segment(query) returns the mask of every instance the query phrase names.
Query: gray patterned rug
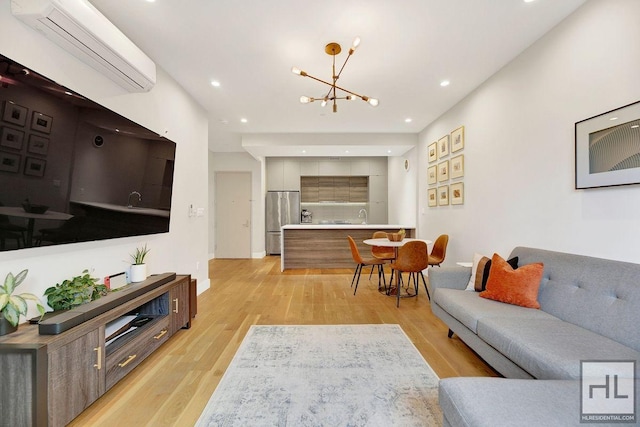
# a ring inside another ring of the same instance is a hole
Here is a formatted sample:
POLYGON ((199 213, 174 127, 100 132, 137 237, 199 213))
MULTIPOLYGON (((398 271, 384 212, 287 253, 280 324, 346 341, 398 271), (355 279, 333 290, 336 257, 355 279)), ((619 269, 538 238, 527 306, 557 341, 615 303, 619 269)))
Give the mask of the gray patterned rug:
POLYGON ((442 415, 437 402, 438 378, 399 325, 380 325, 272 326, 252 326, 245 337, 231 363, 197 422, 197 426, 414 426, 441 426, 442 415))

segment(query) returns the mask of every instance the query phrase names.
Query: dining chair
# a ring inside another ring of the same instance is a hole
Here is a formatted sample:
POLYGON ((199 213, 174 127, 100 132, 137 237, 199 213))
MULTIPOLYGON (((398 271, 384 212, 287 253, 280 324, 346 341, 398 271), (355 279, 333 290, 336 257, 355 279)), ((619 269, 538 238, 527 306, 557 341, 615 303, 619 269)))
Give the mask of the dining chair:
MULTIPOLYGON (((393 248, 388 247, 376 246, 371 246, 371 252, 373 257, 385 261, 390 261, 392 262, 395 258, 395 252, 393 248)), ((372 238, 387 238, 387 233, 383 231, 377 231, 373 233, 372 238)), ((373 265, 370 272, 369 280, 371 277, 372 273, 374 269, 373 265)), ((393 279, 392 275, 391 282, 393 279)))
POLYGON ((406 272, 410 273, 408 278, 407 287, 409 287, 413 277, 415 293, 417 296, 419 286, 418 279, 418 275, 421 277, 429 300, 430 296, 422 271, 429 267, 429 256, 427 250, 427 244, 423 241, 416 240, 406 243, 398 249, 398 255, 395 261, 391 266, 392 270, 396 270, 398 275, 397 280, 398 285, 396 291, 397 303, 397 307, 399 307, 402 279, 402 273, 406 272))
POLYGON ((381 276, 386 291, 386 282, 383 268, 384 260, 379 259, 375 258, 367 259, 362 258, 356 244, 354 240, 351 236, 347 236, 350 246, 353 259, 357 264, 354 273, 351 284, 352 288, 355 280, 355 284, 354 295, 356 294, 361 272, 364 266, 378 266, 378 286, 380 289, 380 280, 381 276))
POLYGON ((434 243, 431 253, 429 255, 429 266, 436 266, 440 267, 440 265, 445 259, 449 236, 445 234, 438 237, 434 243))
MULTIPOLYGON (((18 225, 11 222, 8 216, 4 215, 0 215, 0 231, 2 233, 3 242, 5 238, 16 239, 19 248, 22 242, 23 247, 26 239, 25 234, 27 232, 27 228, 23 226, 18 225)), ((4 206, 1 202, 0 206, 4 206)))

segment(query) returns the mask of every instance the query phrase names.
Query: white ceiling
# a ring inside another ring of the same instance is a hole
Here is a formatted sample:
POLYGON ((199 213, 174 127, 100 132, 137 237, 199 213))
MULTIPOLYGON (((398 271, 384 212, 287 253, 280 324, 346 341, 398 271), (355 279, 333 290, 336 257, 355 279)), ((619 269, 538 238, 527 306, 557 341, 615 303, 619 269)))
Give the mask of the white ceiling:
MULTIPOLYGON (((209 114, 209 146, 212 151, 241 151, 242 136, 249 134, 363 133, 418 133, 581 5, 585 0, 537 0, 527 3, 522 0, 335 0, 310 1, 290 0, 158 0, 151 2, 144 0, 115 1, 111 0, 90 0, 94 5, 191 94, 209 114), (319 97, 326 93, 327 87, 310 79, 294 75, 290 70, 296 66, 323 80, 331 80, 331 57, 323 51, 328 42, 340 42, 344 51, 336 58, 340 66, 351 43, 357 35, 363 40, 340 76, 339 85, 362 95, 378 98, 381 104, 375 108, 362 101, 339 101, 337 114, 317 103, 300 104, 299 97, 305 95, 319 97), (220 81, 220 88, 211 87, 211 80, 220 81), (446 79, 452 84, 441 88, 440 82, 446 79)), ((345 155, 343 147, 330 143, 331 149, 317 151, 323 155, 345 155)), ((301 147, 292 142, 292 149, 284 153, 297 156, 301 147)))

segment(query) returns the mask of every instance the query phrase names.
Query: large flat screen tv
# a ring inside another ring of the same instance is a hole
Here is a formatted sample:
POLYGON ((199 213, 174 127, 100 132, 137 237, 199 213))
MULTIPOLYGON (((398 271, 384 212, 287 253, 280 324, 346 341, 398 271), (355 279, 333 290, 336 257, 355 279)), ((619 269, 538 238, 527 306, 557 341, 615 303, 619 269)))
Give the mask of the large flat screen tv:
POLYGON ((0 54, 0 251, 169 232, 173 177, 176 144, 104 107, 60 85, 0 54))

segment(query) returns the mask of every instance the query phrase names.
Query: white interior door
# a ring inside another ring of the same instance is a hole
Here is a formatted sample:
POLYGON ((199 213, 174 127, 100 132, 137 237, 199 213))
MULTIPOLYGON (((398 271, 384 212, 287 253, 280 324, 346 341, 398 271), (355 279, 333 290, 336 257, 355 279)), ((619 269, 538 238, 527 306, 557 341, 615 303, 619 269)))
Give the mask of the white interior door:
POLYGON ((251 258, 251 174, 247 172, 216 172, 215 177, 215 219, 216 226, 215 237, 216 245, 215 258, 251 258))

